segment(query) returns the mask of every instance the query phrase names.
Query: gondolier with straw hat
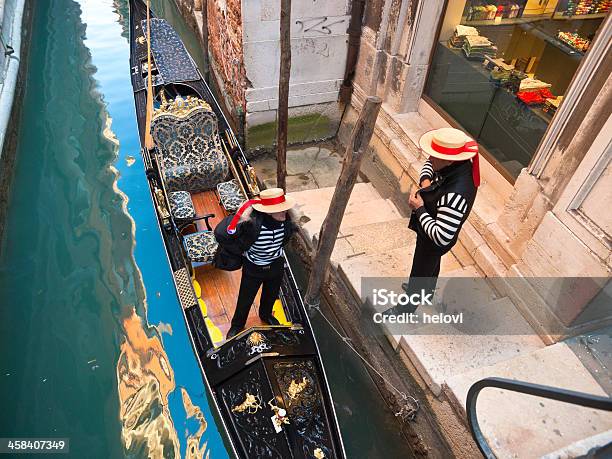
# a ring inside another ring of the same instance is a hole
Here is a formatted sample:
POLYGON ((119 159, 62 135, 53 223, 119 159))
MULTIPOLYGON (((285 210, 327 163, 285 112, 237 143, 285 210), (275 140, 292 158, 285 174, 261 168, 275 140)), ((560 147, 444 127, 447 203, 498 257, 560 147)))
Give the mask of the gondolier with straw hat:
MULTIPOLYGON (((420 293, 422 288, 428 293, 434 290, 440 270, 441 257, 453 247, 457 241, 459 233, 472 208, 480 181, 478 146, 476 142, 462 131, 454 128, 443 128, 426 132, 419 141, 421 150, 429 156, 421 171, 419 179, 419 187, 412 187, 409 196, 409 205, 413 211, 408 226, 418 234, 409 281, 401 286, 408 294, 420 293)), ((403 312, 414 312, 415 306, 412 310, 403 312)))
POLYGON ((295 226, 288 216, 287 211, 293 207, 295 203, 291 197, 286 196, 281 188, 273 188, 261 191, 258 199, 249 200, 243 204, 235 215, 227 217, 219 223, 215 229, 215 235, 221 247, 214 265, 223 269, 231 269, 223 265, 229 258, 234 261, 232 269, 242 266, 242 276, 236 308, 227 337, 231 338, 244 329, 251 306, 260 288, 262 289, 259 310, 260 320, 269 325, 279 325, 278 321, 271 315, 274 303, 278 297, 284 272, 284 248, 295 231, 295 226))

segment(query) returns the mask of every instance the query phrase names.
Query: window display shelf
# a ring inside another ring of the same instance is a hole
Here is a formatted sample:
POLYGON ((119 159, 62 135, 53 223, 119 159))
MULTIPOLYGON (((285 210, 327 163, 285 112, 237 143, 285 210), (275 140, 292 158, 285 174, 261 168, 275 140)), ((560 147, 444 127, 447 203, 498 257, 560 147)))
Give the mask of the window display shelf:
POLYGON ((553 19, 558 20, 572 20, 595 19, 601 19, 606 17, 608 13, 603 13, 585 14, 579 15, 565 16, 562 12, 558 12, 553 15, 553 19))
POLYGON ((460 24, 470 26, 486 26, 507 25, 529 23, 551 18, 551 14, 546 14, 544 15, 539 15, 523 17, 511 18, 503 18, 499 21, 495 21, 494 19, 480 20, 474 20, 468 21, 463 18, 460 24))
POLYGON ((555 36, 550 35, 547 31, 537 27, 536 25, 527 24, 522 27, 526 30, 531 33, 535 36, 555 47, 569 56, 574 59, 581 59, 585 54, 581 51, 577 50, 560 40, 555 36))

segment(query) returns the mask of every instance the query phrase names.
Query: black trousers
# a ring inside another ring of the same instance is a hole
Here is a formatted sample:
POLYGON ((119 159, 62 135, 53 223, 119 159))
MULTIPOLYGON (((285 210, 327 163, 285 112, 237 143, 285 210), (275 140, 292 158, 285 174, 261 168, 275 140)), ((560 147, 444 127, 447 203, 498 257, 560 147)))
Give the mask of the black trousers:
POLYGON ((272 314, 272 310, 274 303, 278 297, 282 281, 284 270, 284 258, 282 257, 266 266, 257 266, 244 258, 241 281, 236 309, 231 323, 231 327, 244 328, 246 323, 251 306, 261 286, 262 288, 261 299, 259 309, 259 317, 266 318, 272 314))
MULTIPOLYGON (((426 237, 418 235, 410 275, 406 292, 410 294, 419 293, 423 290, 427 293, 435 291, 435 289, 440 270, 441 260, 441 255, 438 248, 426 237)), ((414 312, 415 308, 408 312, 414 312)))

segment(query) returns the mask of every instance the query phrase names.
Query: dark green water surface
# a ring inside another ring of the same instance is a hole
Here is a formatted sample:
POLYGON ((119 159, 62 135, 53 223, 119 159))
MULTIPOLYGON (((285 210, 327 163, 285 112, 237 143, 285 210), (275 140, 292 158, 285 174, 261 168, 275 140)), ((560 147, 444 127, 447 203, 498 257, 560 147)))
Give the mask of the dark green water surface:
POLYGON ((29 66, 16 157, 16 167, 0 261, 0 393, 2 399, 0 437, 69 437, 72 458, 159 457, 185 456, 188 441, 197 451, 196 457, 228 457, 209 409, 202 378, 186 333, 151 205, 139 150, 129 72, 129 53, 126 30, 126 1, 96 0, 33 1, 33 30, 29 56, 29 66))

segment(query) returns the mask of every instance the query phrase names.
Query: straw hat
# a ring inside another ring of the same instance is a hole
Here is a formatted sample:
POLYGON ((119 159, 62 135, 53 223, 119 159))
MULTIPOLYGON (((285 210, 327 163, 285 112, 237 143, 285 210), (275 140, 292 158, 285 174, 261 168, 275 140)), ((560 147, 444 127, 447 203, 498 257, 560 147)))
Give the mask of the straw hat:
POLYGON ((479 188, 480 182, 480 170, 479 163, 478 146, 477 142, 460 130, 452 128, 442 128, 427 132, 420 138, 419 143, 422 150, 431 156, 441 159, 451 161, 459 161, 472 160, 472 173, 474 185, 479 188))
POLYGON ((253 204, 252 206, 258 211, 266 213, 275 213, 289 210, 295 205, 295 201, 292 197, 285 196, 283 189, 279 188, 272 188, 261 191, 259 197, 259 202, 253 204))
POLYGON ((473 139, 466 135, 463 131, 452 128, 442 128, 426 132, 420 139, 419 144, 423 151, 432 156, 440 159, 452 161, 461 161, 470 159, 478 154, 478 148, 473 139))

